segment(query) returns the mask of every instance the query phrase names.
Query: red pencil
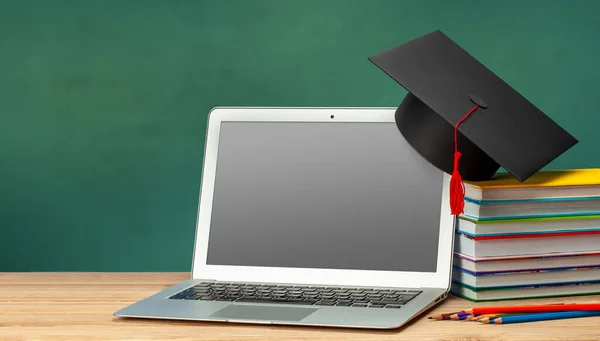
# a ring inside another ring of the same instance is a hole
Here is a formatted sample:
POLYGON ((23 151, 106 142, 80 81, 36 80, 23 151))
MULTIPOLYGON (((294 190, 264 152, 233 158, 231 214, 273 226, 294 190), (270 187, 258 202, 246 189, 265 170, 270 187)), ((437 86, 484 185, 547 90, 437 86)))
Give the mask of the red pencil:
POLYGON ((562 304, 540 305, 516 306, 507 306, 485 307, 480 307, 464 310, 464 312, 474 314, 486 314, 509 313, 525 313, 548 312, 573 311, 600 311, 600 303, 582 303, 580 304, 562 304))

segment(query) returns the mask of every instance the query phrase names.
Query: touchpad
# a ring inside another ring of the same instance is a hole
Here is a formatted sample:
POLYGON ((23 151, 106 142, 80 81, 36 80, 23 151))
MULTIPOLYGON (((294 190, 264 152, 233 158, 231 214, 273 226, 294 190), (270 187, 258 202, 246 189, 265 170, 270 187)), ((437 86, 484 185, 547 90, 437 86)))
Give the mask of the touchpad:
POLYGON ((312 308, 290 307, 267 306, 257 305, 238 305, 232 304, 212 314, 210 317, 218 318, 233 319, 256 320, 269 320, 292 321, 299 321, 319 309, 312 308))

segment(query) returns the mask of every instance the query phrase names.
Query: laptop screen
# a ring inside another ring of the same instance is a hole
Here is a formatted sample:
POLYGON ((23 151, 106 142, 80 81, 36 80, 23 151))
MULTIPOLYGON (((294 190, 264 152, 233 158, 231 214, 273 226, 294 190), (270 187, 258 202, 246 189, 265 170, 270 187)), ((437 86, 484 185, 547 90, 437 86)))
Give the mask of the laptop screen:
POLYGON ((207 264, 268 267, 436 272, 442 186, 442 172, 421 158, 406 142, 394 123, 296 122, 222 122, 220 134, 207 260, 207 264))

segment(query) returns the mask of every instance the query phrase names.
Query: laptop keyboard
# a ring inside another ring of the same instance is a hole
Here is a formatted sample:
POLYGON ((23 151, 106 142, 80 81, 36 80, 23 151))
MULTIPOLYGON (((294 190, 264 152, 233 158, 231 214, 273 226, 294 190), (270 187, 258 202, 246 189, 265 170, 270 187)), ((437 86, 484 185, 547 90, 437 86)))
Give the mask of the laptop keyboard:
POLYGON ((275 285, 261 285, 238 283, 210 282, 203 282, 169 297, 171 299, 219 301, 261 303, 273 303, 307 305, 328 306, 345 306, 375 308, 385 308, 396 309, 400 308, 422 292, 417 290, 400 290, 392 289, 386 290, 362 288, 334 287, 275 285))

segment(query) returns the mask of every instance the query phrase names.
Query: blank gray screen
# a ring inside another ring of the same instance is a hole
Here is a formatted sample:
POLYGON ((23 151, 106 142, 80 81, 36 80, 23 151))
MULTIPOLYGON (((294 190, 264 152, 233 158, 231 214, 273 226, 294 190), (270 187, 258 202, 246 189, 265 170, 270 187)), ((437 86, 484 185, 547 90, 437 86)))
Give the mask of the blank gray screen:
POLYGON ((423 159, 406 141, 393 123, 263 122, 223 122, 221 126, 207 260, 207 264, 273 267, 435 272, 437 264, 437 251, 442 189, 442 172, 423 159))

